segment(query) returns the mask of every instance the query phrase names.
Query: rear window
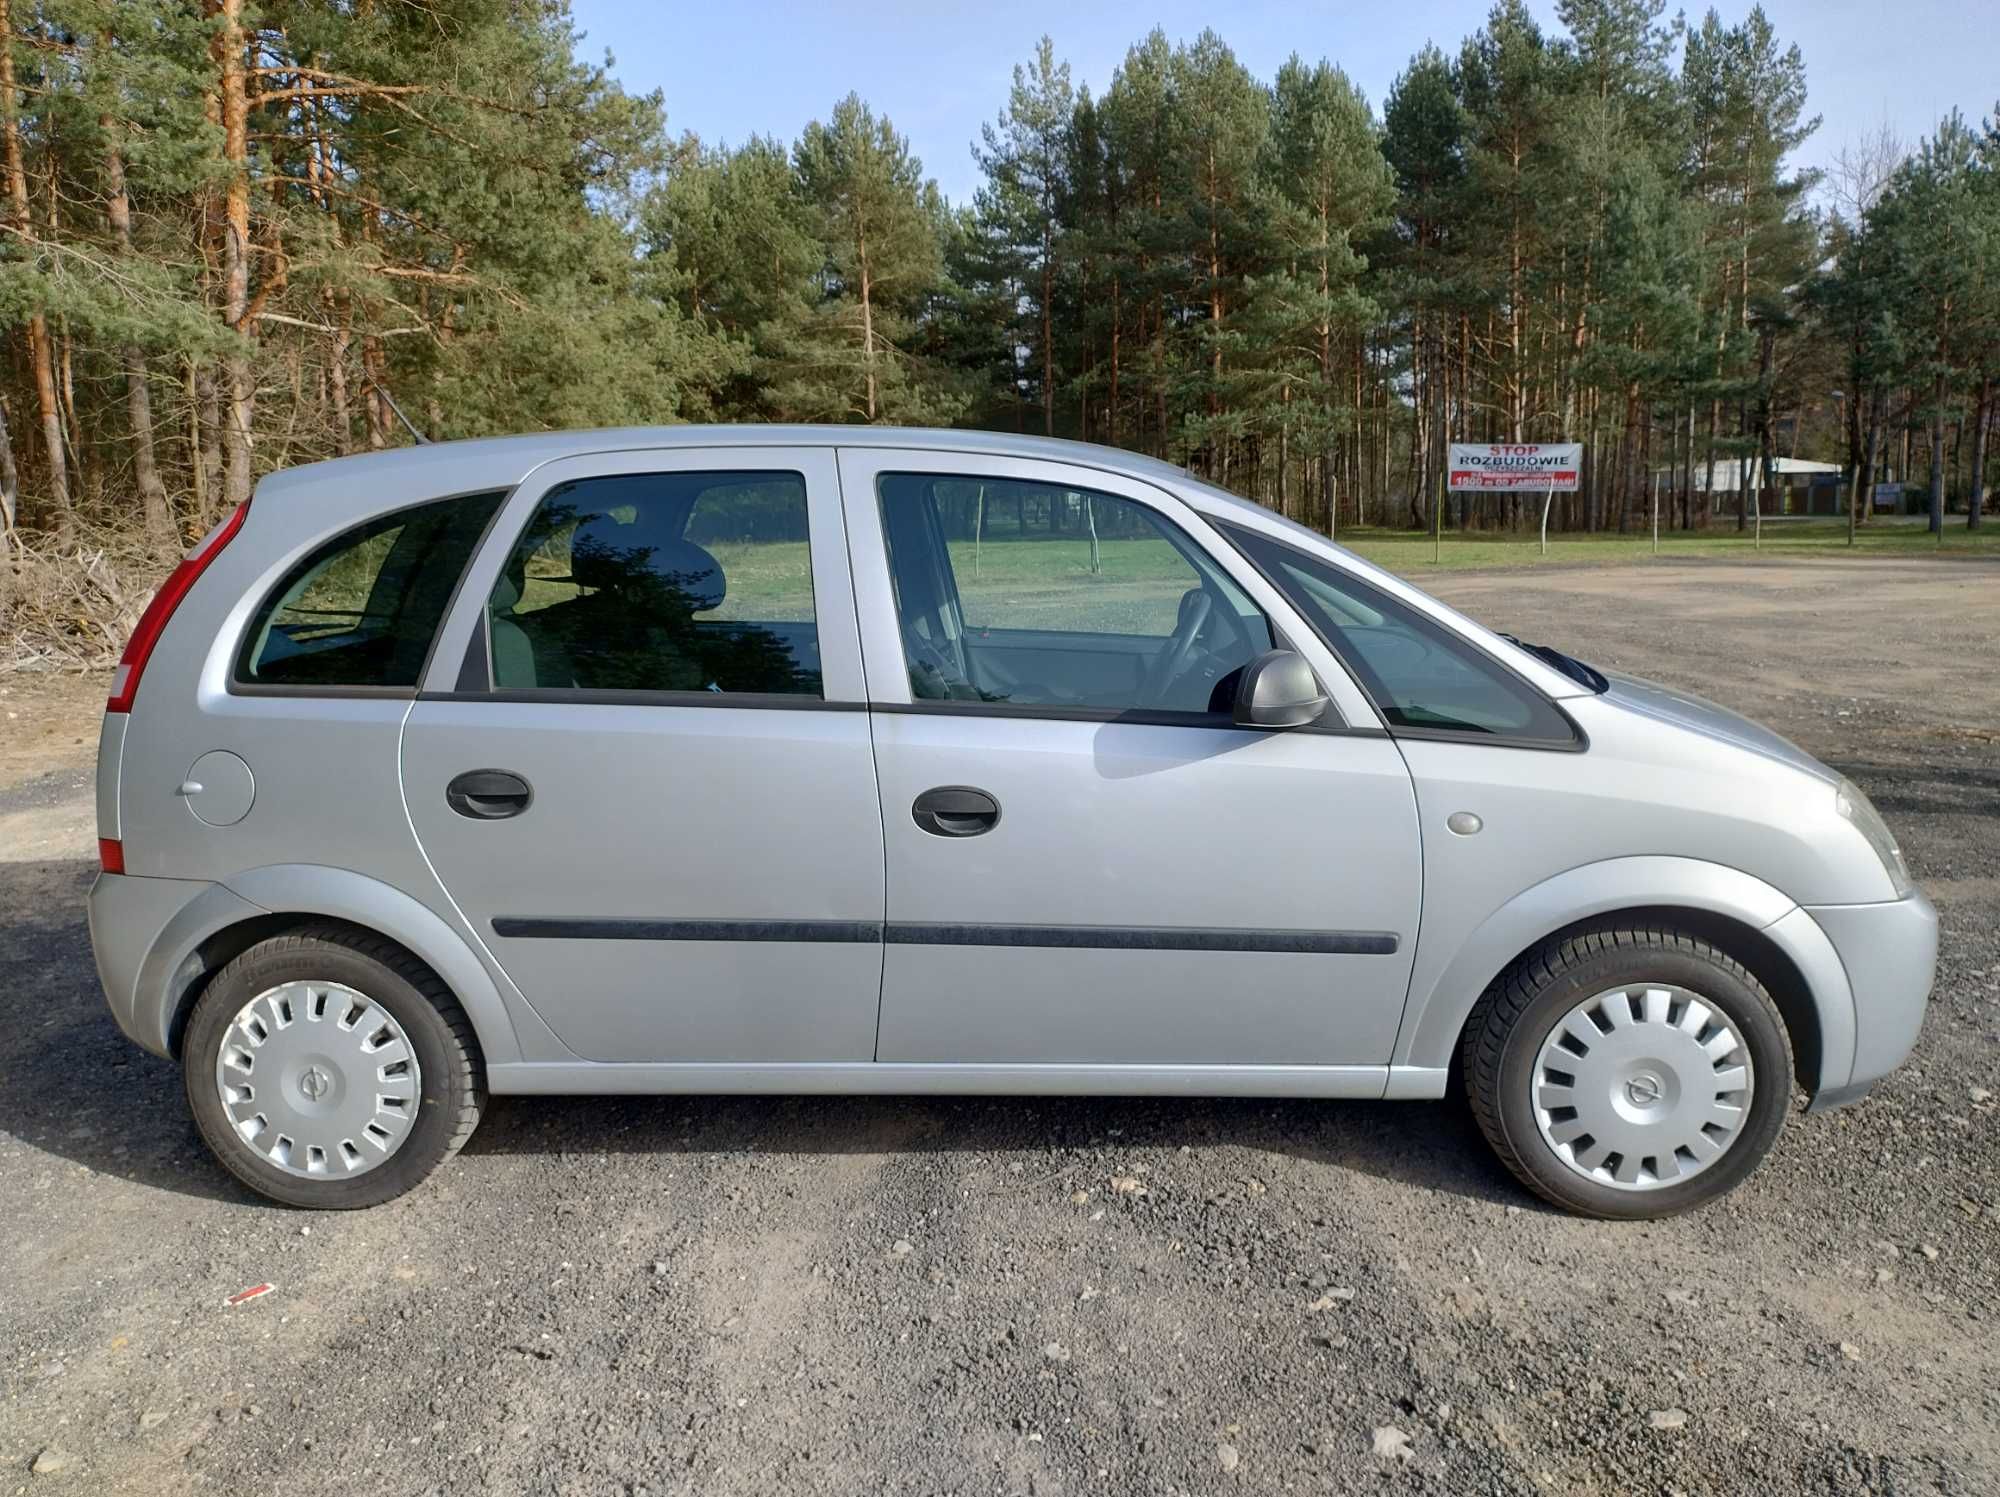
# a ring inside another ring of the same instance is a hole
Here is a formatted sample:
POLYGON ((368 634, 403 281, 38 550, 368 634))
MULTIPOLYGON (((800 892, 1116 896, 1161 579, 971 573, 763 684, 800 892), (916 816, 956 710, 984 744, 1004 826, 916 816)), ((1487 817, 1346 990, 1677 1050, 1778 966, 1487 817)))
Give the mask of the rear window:
POLYGON ((503 496, 489 493, 430 503, 384 515, 338 535, 314 551, 288 573, 259 608, 237 661, 236 680, 248 686, 414 688, 457 583, 503 496))

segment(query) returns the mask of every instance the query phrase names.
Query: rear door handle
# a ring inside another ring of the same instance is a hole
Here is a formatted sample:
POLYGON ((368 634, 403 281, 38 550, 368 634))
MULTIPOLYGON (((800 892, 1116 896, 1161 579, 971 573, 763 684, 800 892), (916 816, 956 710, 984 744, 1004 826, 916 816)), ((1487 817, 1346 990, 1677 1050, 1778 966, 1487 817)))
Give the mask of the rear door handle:
POLYGON ((912 807, 913 818, 921 830, 944 837, 967 837, 981 834, 993 828, 1000 820, 1000 806, 995 798, 983 790, 962 786, 945 786, 929 790, 918 796, 912 807))
POLYGON ((532 802, 532 790, 525 778, 513 772, 495 769, 480 769, 461 773, 452 779, 446 787, 446 801, 451 810, 470 819, 487 820, 503 819, 517 815, 526 810, 532 802))

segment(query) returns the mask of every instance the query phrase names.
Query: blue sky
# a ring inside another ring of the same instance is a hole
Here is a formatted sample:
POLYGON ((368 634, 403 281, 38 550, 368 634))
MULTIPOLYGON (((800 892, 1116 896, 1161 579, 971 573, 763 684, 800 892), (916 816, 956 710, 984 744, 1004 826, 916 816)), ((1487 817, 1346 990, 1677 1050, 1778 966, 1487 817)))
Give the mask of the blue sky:
MULTIPOLYGON (((672 130, 733 143, 757 132, 790 139, 852 89, 893 120, 950 198, 968 200, 979 179, 969 146, 1004 103, 1013 67, 1048 33, 1076 79, 1100 93, 1130 45, 1157 23, 1176 41, 1213 25, 1254 73, 1267 80, 1290 52, 1336 61, 1365 91, 1378 111, 1392 78, 1427 39, 1451 50, 1484 20, 1484 0, 1300 0, 1154 1, 1144 5, 1013 0, 997 5, 880 0, 860 6, 775 0, 688 5, 659 0, 573 0, 586 59, 614 53, 616 76, 631 90, 662 89, 672 130)), ((1780 39, 1800 45, 1821 130, 1799 154, 1802 165, 1827 166, 1842 147, 1888 120, 1912 146, 1955 104, 1973 120, 1992 112, 2000 85, 1991 46, 2000 12, 1984 0, 1765 0, 1780 39)), ((1531 0, 1532 9, 1554 30, 1554 0, 1531 0)), ((1717 5, 1725 22, 1741 19, 1749 4, 1717 5)))

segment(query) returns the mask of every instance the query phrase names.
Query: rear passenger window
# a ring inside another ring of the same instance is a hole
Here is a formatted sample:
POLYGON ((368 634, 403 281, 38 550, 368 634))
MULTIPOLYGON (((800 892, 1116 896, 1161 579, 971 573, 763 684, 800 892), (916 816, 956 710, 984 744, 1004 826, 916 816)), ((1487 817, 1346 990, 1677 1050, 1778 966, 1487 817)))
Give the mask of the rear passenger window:
POLYGON ((492 681, 495 688, 819 697, 822 683, 811 574, 805 483, 798 473, 744 471, 615 475, 562 483, 543 497, 496 583, 488 604, 492 681))
POLYGON ((458 580, 503 496, 493 492, 436 502, 379 517, 327 541, 291 571, 260 607, 237 661, 236 680, 251 686, 414 688, 458 580))

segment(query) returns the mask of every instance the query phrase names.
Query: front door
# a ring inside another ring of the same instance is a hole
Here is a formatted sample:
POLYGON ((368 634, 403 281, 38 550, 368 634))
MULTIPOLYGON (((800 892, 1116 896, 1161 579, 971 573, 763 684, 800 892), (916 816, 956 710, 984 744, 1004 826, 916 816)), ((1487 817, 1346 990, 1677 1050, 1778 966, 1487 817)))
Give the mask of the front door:
POLYGON ((426 692, 410 713, 401 752, 405 796, 421 847, 480 939, 558 1037, 584 1059, 617 1062, 868 1061, 873 1055, 880 975, 883 886, 881 831, 834 460, 830 449, 754 448, 726 451, 677 449, 562 460, 537 471, 507 503, 464 587, 426 692))
POLYGON ((1390 1058, 1410 971, 1420 897, 1419 839, 1411 777, 1358 691, 1272 589, 1191 511, 1163 491, 1107 472, 1038 461, 843 448, 840 459, 872 711, 887 866, 886 944, 878 1059, 884 1062, 1110 1066, 1384 1066, 1390 1058), (1238 730, 1228 713, 1238 670, 1276 642, 1305 653, 1347 717, 1290 733, 1238 730))

